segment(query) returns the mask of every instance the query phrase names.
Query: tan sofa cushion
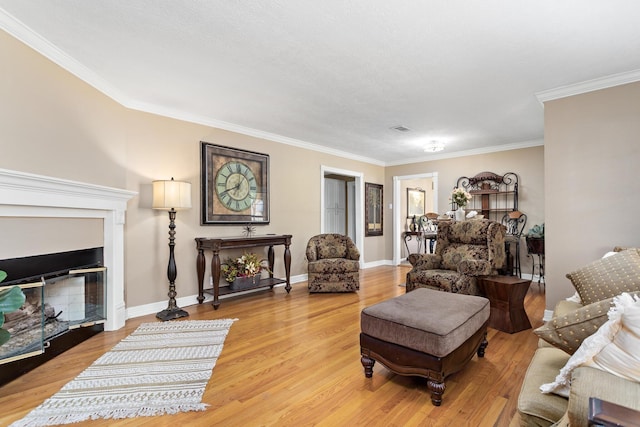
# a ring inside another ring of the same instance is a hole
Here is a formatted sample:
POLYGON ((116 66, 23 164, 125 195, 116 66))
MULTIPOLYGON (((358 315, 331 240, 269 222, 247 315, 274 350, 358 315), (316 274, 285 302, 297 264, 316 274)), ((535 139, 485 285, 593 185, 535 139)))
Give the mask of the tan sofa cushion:
POLYGON ((616 296, 624 292, 640 291, 640 255, 636 249, 629 249, 590 263, 586 266, 566 275, 571 281, 585 306, 592 303, 616 296))
POLYGON ((561 419, 567 409, 568 402, 566 398, 553 394, 542 394, 539 387, 543 384, 554 380, 560 370, 566 363, 570 356, 563 351, 552 347, 543 347, 537 349, 530 363, 522 385, 518 400, 518 408, 521 426, 549 426, 561 419))
POLYGON ((574 370, 572 375, 568 413, 570 425, 575 426, 584 426, 588 425, 587 417, 588 413, 588 401, 589 397, 595 397, 637 410, 640 410, 640 386, 639 384, 610 374, 601 370, 588 367, 579 367, 574 370))

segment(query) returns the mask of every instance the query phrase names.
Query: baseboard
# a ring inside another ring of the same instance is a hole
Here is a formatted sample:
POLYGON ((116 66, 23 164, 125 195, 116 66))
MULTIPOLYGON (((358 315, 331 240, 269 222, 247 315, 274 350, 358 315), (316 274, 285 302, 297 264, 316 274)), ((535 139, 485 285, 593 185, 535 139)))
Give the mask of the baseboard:
MULTIPOLYGON (((130 307, 126 309, 126 319, 129 319, 157 313, 167 308, 167 300, 163 301, 136 306, 130 307)), ((176 304, 180 307, 186 307, 198 304, 197 294, 176 298, 176 304)), ((307 281, 307 274, 302 274, 301 275, 291 276, 290 281, 293 288, 294 284, 307 281)), ((221 295, 220 300, 224 300, 226 298, 233 297, 260 291, 262 290, 249 290, 222 296, 221 295)), ((205 299, 203 303, 210 303, 213 299, 213 295, 205 294, 205 299)), ((284 287, 285 283, 273 286, 276 287, 284 287)))

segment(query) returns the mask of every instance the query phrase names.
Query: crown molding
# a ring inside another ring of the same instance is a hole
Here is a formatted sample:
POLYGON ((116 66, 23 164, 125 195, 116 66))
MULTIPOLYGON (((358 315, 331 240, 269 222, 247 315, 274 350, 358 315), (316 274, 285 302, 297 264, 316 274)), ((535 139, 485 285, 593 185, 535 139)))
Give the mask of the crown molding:
POLYGON ((544 105, 545 102, 599 90, 621 85, 640 81, 640 69, 639 69, 590 80, 578 83, 538 92, 535 95, 540 103, 544 105))
POLYGON ((33 49, 53 62, 101 92, 123 105, 129 102, 127 97, 120 91, 108 83, 94 72, 77 61, 66 53, 32 30, 20 21, 0 7, 0 28, 15 38, 33 49))
POLYGON ((441 153, 423 156, 418 158, 414 158, 409 162, 405 160, 394 162, 387 162, 384 166, 396 166, 446 159, 493 153, 497 152, 541 146, 544 146, 544 139, 536 139, 527 141, 480 148, 476 149, 460 151, 449 153, 441 153))
MULTIPOLYGON (((415 158, 410 162, 403 161, 395 162, 386 162, 309 142, 206 117, 192 114, 187 112, 138 101, 127 96, 112 85, 108 83, 93 71, 83 65, 38 34, 0 7, 0 28, 53 62, 126 108, 151 114, 220 129, 305 149, 365 163, 384 167, 426 161, 458 157, 502 151, 544 144, 542 142, 531 145, 511 144, 446 154, 440 153, 419 158, 415 158)), ((640 71, 636 80, 640 80, 640 71)))
POLYGON ((94 72, 80 63, 38 34, 0 7, 0 27, 6 32, 69 72, 126 108, 202 125, 208 126, 285 144, 340 157, 376 165, 384 166, 384 162, 371 158, 326 147, 305 141, 226 122, 195 115, 184 112, 137 101, 129 97, 108 83, 94 72))
POLYGON ((202 116, 192 114, 182 111, 145 103, 133 103, 125 106, 131 109, 154 114, 183 121, 207 126, 237 133, 284 144, 348 159, 385 167, 385 163, 379 160, 331 148, 305 141, 239 125, 202 116))

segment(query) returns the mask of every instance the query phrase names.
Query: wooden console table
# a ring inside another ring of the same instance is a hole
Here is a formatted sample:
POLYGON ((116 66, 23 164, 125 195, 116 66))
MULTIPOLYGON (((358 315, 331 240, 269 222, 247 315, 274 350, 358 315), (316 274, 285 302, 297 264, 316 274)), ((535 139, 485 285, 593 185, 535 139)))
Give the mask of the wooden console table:
POLYGON ((480 277, 478 281, 478 286, 481 293, 489 299, 490 303, 490 311, 489 326, 504 332, 513 333, 532 328, 524 307, 524 299, 530 285, 531 280, 521 279, 516 276, 494 276, 480 277))
POLYGON ((277 284, 286 283, 285 290, 289 293, 291 288, 290 281, 290 274, 291 258, 290 247, 292 235, 260 235, 262 236, 244 237, 195 238, 198 253, 197 258, 198 292, 198 301, 201 305, 204 300, 204 292, 212 294, 214 298, 212 304, 215 310, 220 306, 219 296, 244 291, 248 289, 234 290, 226 288, 220 289, 219 285, 221 266, 219 254, 221 250, 260 247, 268 246, 269 278, 262 279, 253 289, 268 287, 272 288, 277 284), (284 259, 286 279, 273 278, 274 256, 274 245, 285 245, 284 259), (211 262, 211 273, 213 281, 213 288, 204 289, 204 281, 206 261, 204 250, 210 250, 214 253, 211 262))

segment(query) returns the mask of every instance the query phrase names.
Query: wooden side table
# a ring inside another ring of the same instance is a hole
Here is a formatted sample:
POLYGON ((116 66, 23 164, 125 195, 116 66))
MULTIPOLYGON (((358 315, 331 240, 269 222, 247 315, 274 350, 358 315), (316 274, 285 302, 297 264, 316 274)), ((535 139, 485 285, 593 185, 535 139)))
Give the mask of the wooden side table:
POLYGON ((478 285, 481 293, 489 299, 491 309, 489 321, 489 326, 498 330, 509 333, 513 333, 532 328, 524 307, 524 298, 528 290, 531 281, 513 276, 496 276, 479 277, 478 285))

